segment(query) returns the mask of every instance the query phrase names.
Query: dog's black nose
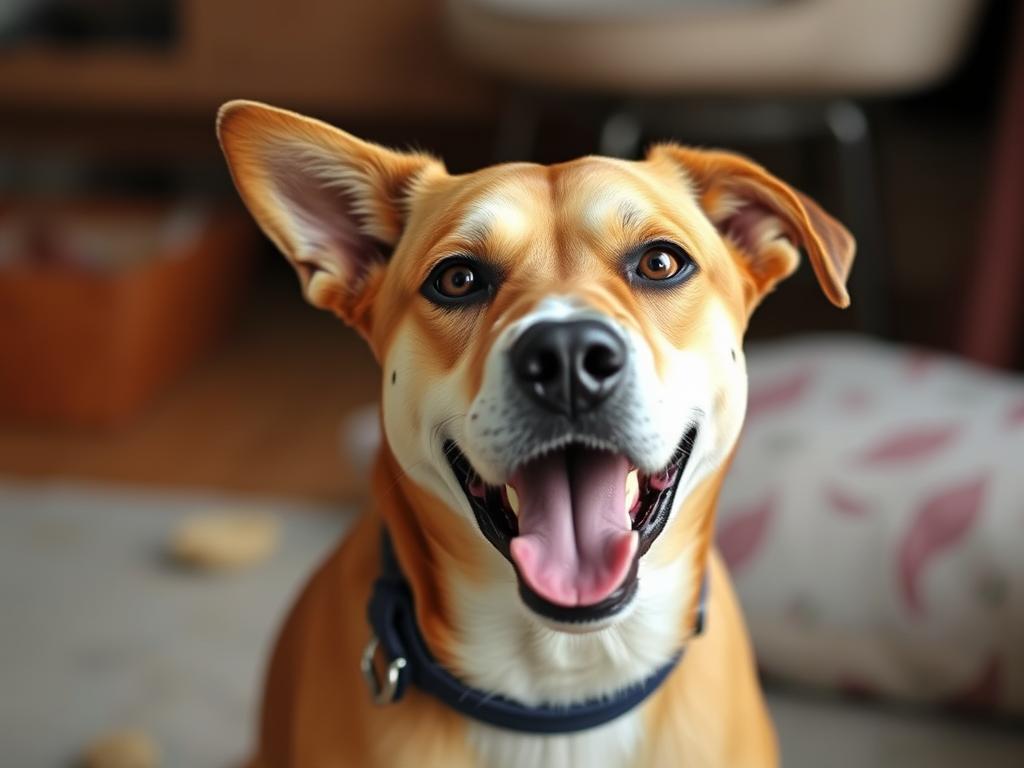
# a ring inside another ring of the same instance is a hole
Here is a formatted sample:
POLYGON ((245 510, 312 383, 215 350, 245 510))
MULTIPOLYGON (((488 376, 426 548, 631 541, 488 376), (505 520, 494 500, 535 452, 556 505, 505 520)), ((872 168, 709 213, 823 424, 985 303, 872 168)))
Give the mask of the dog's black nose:
POLYGON ((592 410, 608 397, 621 382, 627 356, 627 348, 621 336, 606 323, 598 320, 577 320, 573 321, 543 321, 527 329, 512 347, 510 354, 513 371, 520 385, 533 399, 548 410, 571 417, 592 410))

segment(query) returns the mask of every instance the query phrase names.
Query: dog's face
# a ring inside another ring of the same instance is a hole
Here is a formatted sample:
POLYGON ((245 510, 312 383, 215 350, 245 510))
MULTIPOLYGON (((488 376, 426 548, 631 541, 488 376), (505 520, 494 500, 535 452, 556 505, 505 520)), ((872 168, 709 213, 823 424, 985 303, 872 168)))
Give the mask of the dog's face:
MULTIPOLYGON (((741 342, 748 316, 760 299, 797 266, 798 247, 805 247, 827 296, 841 306, 854 245, 847 232, 812 203, 753 164, 732 155, 661 145, 639 163, 591 157, 552 167, 516 163, 453 177, 432 157, 386 151, 312 120, 263 106, 237 102, 222 110, 219 133, 238 188, 260 225, 295 265, 311 303, 335 312, 365 335, 383 368, 383 419, 388 447, 402 470, 433 502, 419 520, 427 539, 459 541, 459 558, 477 575, 517 587, 523 603, 549 627, 605 627, 621 618, 653 579, 639 578, 649 557, 694 571, 706 551, 683 535, 666 536, 686 498, 727 462, 737 439, 747 397, 741 342), (451 538, 451 529, 472 531, 472 537, 451 538)), ((689 527, 706 538, 711 510, 689 527)))

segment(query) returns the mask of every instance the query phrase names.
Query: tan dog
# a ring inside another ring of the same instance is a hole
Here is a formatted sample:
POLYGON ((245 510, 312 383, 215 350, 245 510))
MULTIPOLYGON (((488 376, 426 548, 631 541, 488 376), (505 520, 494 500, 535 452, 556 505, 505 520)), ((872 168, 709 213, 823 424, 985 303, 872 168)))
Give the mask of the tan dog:
POLYGON ((454 177, 432 156, 386 151, 315 120, 250 102, 231 102, 219 114, 218 133, 238 190, 260 226, 295 266, 309 302, 337 314, 366 338, 382 368, 382 419, 385 437, 373 479, 373 507, 311 580, 286 622, 268 674, 256 766, 340 766, 562 766, 776 766, 777 745, 755 674, 748 638, 726 573, 712 545, 715 502, 742 424, 747 388, 741 341, 751 311, 779 280, 794 272, 803 246, 828 299, 843 307, 854 246, 850 234, 808 199, 740 156, 659 145, 640 163, 593 157, 553 166, 512 163, 454 177), (464 685, 532 707, 613 698, 661 669, 673 670, 644 702, 599 727, 560 735, 523 733, 475 721, 412 685, 398 703, 378 707, 367 693, 358 663, 371 634, 365 609, 381 566, 379 540, 384 525, 414 597, 416 622, 432 655, 464 685), (708 579, 707 630, 693 639, 703 580, 708 579))

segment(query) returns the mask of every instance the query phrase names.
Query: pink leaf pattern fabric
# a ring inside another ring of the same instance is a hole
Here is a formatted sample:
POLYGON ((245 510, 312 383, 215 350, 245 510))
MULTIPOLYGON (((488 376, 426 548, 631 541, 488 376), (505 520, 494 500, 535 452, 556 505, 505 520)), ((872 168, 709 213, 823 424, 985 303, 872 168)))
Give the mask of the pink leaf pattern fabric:
POLYGON ((1007 423, 1011 428, 1024 427, 1024 398, 1013 406, 1011 408, 1008 413, 1007 423))
POLYGON ((866 464, 879 464, 924 459, 946 447, 956 435, 957 428, 946 425, 941 426, 916 426, 888 435, 864 453, 860 461, 866 464))
POLYGON ((859 517, 866 514, 869 511, 866 503, 860 499, 833 485, 828 487, 825 492, 825 497, 832 509, 842 515, 852 517, 859 517))
POLYGON ((914 614, 923 614, 923 607, 919 586, 922 571, 932 558, 951 548, 968 533, 980 510, 985 488, 985 479, 981 478, 953 486, 926 500, 917 513, 900 547, 898 563, 901 588, 908 607, 914 614))
POLYGON ((770 519, 774 510, 774 500, 770 495, 746 509, 730 517, 730 522, 718 532, 717 542, 722 555, 731 570, 738 571, 756 554, 764 540, 770 519))
POLYGON ((780 380, 753 391, 749 394, 746 419, 748 423, 768 412, 798 403, 805 393, 813 378, 812 370, 805 369, 796 372, 780 380))
POLYGON ((928 350, 922 349, 913 349, 908 352, 906 360, 906 370, 908 378, 913 379, 918 379, 928 374, 935 366, 938 361, 938 355, 928 350))
POLYGON ((857 389, 845 392, 841 395, 840 406, 844 409, 851 412, 857 412, 864 411, 870 404, 870 397, 866 391, 857 389))
POLYGON ((1024 378, 979 368, 949 356, 851 337, 825 336, 775 342, 747 349, 750 399, 749 416, 719 502, 718 543, 742 601, 760 667, 774 678, 805 684, 872 693, 881 698, 972 707, 979 711, 1024 717, 1024 444, 1024 378))

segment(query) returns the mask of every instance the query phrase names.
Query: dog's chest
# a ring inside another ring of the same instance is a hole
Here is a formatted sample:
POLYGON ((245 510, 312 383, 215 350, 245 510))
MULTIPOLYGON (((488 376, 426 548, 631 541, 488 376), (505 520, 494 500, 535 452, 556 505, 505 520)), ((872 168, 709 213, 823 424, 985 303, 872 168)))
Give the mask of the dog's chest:
POLYGON ((631 758, 636 755, 641 736, 642 724, 639 711, 633 711, 608 724, 577 734, 553 736, 517 734, 475 723, 470 726, 468 736, 472 750, 480 757, 480 765, 489 768, 593 768, 625 768, 631 764, 631 758))

